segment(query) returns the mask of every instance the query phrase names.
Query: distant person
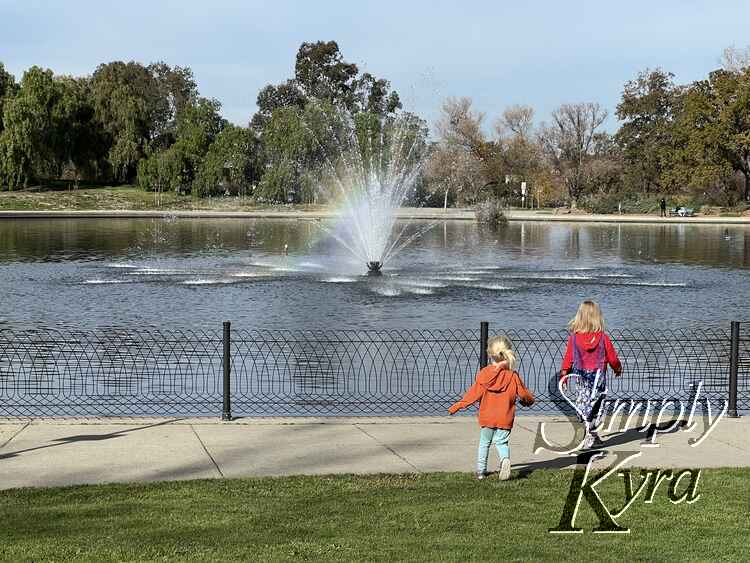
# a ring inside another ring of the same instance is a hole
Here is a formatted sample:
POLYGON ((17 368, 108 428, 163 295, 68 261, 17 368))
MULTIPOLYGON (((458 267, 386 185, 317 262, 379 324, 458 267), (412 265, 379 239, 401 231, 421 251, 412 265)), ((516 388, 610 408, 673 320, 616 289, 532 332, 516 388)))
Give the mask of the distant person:
POLYGON ((660 203, 661 217, 666 217, 667 215, 667 203, 665 198, 660 199, 660 203))
POLYGON ((448 411, 451 415, 460 410, 480 401, 478 421, 481 428, 477 458, 476 475, 478 479, 484 479, 487 474, 487 463, 490 445, 494 443, 500 458, 500 467, 499 476, 500 480, 508 480, 511 470, 509 439, 515 416, 515 404, 518 399, 523 406, 531 406, 534 402, 534 396, 529 392, 518 373, 514 370, 517 360, 509 339, 501 336, 492 338, 488 343, 487 352, 492 363, 478 372, 475 382, 466 392, 463 398, 451 406, 448 411))
POLYGON ((584 449, 590 448, 596 443, 601 443, 597 428, 607 390, 606 374, 608 365, 612 367, 616 377, 621 375, 622 367, 612 342, 604 331, 605 327, 602 313, 598 305, 592 301, 587 300, 580 305, 575 316, 568 324, 570 334, 560 373, 560 378, 563 388, 566 388, 570 379, 575 380, 577 393, 575 402, 580 421, 585 425, 584 449))

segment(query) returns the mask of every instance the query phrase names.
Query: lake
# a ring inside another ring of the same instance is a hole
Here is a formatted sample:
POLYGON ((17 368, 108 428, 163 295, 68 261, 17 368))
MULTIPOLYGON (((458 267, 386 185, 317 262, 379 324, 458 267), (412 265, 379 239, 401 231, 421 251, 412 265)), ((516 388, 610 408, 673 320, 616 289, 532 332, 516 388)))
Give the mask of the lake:
MULTIPOLYGON (((726 327, 731 319, 746 320, 750 296, 747 269, 750 264, 750 230, 747 226, 513 222, 494 230, 466 221, 439 222, 385 266, 381 277, 366 277, 364 264, 353 263, 313 221, 264 219, 106 219, 7 219, 0 221, 0 291, 3 297, 0 325, 8 327, 58 327, 97 328, 109 326, 218 329, 224 319, 238 327, 263 329, 474 328, 484 319, 494 328, 563 328, 581 300, 589 298, 601 303, 609 328, 726 327)), ((427 223, 401 224, 410 230, 423 228, 427 223)))

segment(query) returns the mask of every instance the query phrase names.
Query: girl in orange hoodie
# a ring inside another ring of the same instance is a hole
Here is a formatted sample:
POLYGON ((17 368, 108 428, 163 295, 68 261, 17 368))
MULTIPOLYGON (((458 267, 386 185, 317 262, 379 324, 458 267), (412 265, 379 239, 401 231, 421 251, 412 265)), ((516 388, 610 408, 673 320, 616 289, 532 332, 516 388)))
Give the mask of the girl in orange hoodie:
POLYGON ((492 363, 478 372, 475 382, 466 392, 463 398, 451 406, 448 410, 451 415, 460 410, 480 401, 478 420, 481 428, 477 459, 476 475, 479 480, 486 476, 487 462, 490 446, 495 443, 500 459, 499 479, 505 480, 509 479, 511 470, 510 453, 508 442, 515 415, 515 403, 518 398, 523 406, 531 406, 534 402, 534 397, 525 386, 519 374, 514 371, 517 361, 509 339, 503 336, 492 338, 488 343, 487 351, 492 363))

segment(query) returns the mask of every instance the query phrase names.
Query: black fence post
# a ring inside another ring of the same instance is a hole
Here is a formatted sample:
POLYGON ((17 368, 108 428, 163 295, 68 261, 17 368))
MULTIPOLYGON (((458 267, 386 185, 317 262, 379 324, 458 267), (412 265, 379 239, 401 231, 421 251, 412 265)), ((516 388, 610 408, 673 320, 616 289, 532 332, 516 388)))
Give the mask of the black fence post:
POLYGON ((738 382, 739 348, 740 322, 732 320, 731 325, 730 369, 729 378, 728 403, 728 416, 734 418, 738 418, 737 405, 738 382))
POLYGON ((228 320, 223 323, 223 355, 222 359, 223 371, 223 390, 222 394, 223 398, 222 421, 232 421, 231 411, 230 384, 231 362, 230 339, 230 334, 231 324, 228 320))
POLYGON ((488 342, 488 322, 482 321, 480 324, 480 369, 486 367, 488 364, 487 348, 488 342))

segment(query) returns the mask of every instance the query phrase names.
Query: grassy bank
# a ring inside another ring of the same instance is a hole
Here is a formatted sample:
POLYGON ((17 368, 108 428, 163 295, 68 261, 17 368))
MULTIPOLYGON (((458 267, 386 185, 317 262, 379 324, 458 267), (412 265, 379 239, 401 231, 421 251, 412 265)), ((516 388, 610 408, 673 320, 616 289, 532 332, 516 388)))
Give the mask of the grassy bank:
MULTIPOLYGON (((551 535, 546 530, 558 524, 573 472, 540 470, 504 483, 491 479, 477 482, 468 474, 428 474, 424 475, 305 477, 199 481, 130 485, 110 485, 0 492, 4 520, 0 529, 0 558, 10 561, 106 561, 145 560, 242 561, 313 560, 317 561, 388 560, 447 561, 470 560, 742 560, 746 557, 749 470, 703 470, 699 486, 700 499, 693 503, 672 504, 667 497, 667 487, 660 488, 650 506, 639 499, 618 522, 631 528, 631 534, 591 534, 596 518, 584 500, 576 524, 584 527, 584 534, 551 535)), ((597 489, 611 507, 623 505, 623 479, 612 476, 597 489)))
MULTIPOLYGON (((259 205, 251 199, 243 197, 195 198, 170 192, 159 194, 144 191, 134 186, 84 188, 73 190, 0 192, 0 211, 32 210, 36 211, 97 210, 184 210, 247 211, 272 208, 287 209, 283 206, 259 205)), ((321 206, 296 205, 295 210, 317 209, 321 206)))
MULTIPOLYGON (((68 186, 57 186, 53 189, 12 191, 0 191, 0 211, 95 211, 99 210, 158 211, 241 211, 276 210, 316 211, 326 209, 326 206, 296 204, 292 206, 260 204, 248 197, 235 196, 206 198, 202 199, 170 192, 160 194, 144 191, 136 186, 89 186, 71 190, 68 186)), ((748 215, 748 206, 744 204, 731 208, 700 206, 691 204, 686 197, 670 200, 669 206, 682 205, 695 208, 701 216, 738 217, 748 215)), ((658 197, 651 196, 643 199, 625 201, 622 207, 622 215, 643 214, 658 216, 658 197)), ((618 214, 618 208, 613 199, 603 204, 597 204, 590 208, 593 213, 604 214, 618 214)), ((544 215, 556 213, 554 208, 532 210, 537 214, 544 215)))

